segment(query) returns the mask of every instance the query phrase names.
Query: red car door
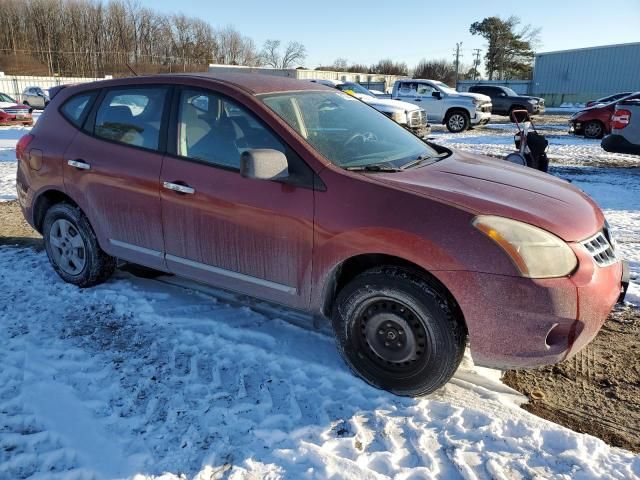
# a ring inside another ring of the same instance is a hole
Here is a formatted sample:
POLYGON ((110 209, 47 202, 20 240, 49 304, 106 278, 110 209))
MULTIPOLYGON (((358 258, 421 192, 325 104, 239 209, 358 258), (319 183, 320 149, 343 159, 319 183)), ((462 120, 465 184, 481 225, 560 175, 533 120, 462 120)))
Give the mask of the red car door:
POLYGON ((136 87, 116 87, 106 90, 98 101, 97 109, 91 113, 84 131, 79 131, 65 153, 64 168, 64 184, 68 192, 78 203, 89 219, 103 249, 112 255, 154 268, 164 269, 163 240, 159 188, 159 181, 164 149, 162 132, 168 87, 146 86, 136 87))
POLYGON ((312 171, 273 134, 269 128, 245 108, 223 96, 210 91, 184 87, 177 92, 174 109, 176 120, 170 134, 175 138, 175 155, 168 155, 164 161, 160 178, 166 260, 168 268, 173 272, 228 289, 296 307, 308 305, 313 235, 313 188, 303 182, 254 180, 241 177, 239 173, 240 153, 246 149, 271 148, 285 152, 292 178, 302 178, 312 171))

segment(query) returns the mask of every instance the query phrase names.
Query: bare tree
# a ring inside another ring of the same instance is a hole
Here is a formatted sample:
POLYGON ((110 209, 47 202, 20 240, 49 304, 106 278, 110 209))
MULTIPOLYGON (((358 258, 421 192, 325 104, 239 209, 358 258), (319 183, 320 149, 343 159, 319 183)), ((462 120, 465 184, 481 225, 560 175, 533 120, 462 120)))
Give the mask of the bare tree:
POLYGON ((262 51, 263 61, 265 65, 270 66, 274 68, 279 68, 281 59, 279 51, 281 42, 278 40, 269 39, 265 41, 262 51))
POLYGON ((441 81, 450 85, 455 85, 455 76, 456 74, 454 65, 450 62, 446 60, 430 60, 428 61, 423 59, 418 63, 413 72, 413 78, 431 79, 441 81))

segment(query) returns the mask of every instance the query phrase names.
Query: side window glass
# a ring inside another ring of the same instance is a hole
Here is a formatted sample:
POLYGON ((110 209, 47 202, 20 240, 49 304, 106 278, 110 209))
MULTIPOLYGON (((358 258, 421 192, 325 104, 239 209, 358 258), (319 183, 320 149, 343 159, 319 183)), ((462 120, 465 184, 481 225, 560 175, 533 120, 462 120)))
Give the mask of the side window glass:
POLYGON ((417 85, 415 82, 404 82, 402 83, 401 83, 399 91, 401 95, 416 95, 417 85))
POLYGON ((60 109, 64 117, 77 127, 80 126, 84 118, 83 116, 90 106, 96 96, 95 92, 89 92, 91 93, 79 94, 67 100, 60 109))
POLYGON ((142 87, 144 88, 114 89, 107 92, 96 114, 95 129, 95 136, 130 145, 151 149, 158 149, 162 116, 166 97, 167 89, 163 87, 142 87))
POLYGON ((432 96, 434 89, 432 86, 425 84, 418 84, 417 89, 417 94, 421 96, 432 96))
POLYGON ((178 155, 225 167, 239 169, 241 153, 249 149, 274 149, 285 152, 285 147, 255 116, 239 105, 213 93, 187 89, 181 92, 178 116, 178 132, 177 151, 178 155))

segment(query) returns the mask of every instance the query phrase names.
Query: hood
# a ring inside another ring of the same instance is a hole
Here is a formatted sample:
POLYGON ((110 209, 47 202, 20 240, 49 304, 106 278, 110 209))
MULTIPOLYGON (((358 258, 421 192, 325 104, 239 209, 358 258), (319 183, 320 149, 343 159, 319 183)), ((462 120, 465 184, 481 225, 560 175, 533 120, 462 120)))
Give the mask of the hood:
POLYGON ((477 214, 489 214, 507 217, 534 225, 553 233, 566 241, 580 241, 596 233, 603 226, 604 217, 600 209, 591 198, 568 182, 530 168, 520 166, 496 159, 454 151, 452 156, 434 164, 401 172, 369 174, 374 178, 386 184, 455 205, 477 214))
POLYGON ((408 112, 421 109, 421 108, 411 103, 395 100, 387 99, 383 99, 365 95, 354 95, 362 101, 380 110, 387 110, 408 111, 408 112))
POLYGON ((464 97, 469 97, 485 102, 491 102, 491 98, 488 96, 483 94, 466 92, 457 92, 457 95, 464 97))
POLYGON ((508 97, 510 98, 517 101, 522 101, 526 102, 530 100, 535 100, 539 103, 544 101, 544 99, 540 97, 536 97, 523 95, 518 95, 520 96, 512 97, 508 97))
POLYGON ((29 110, 29 107, 11 102, 0 102, 0 109, 9 108, 13 108, 29 110))

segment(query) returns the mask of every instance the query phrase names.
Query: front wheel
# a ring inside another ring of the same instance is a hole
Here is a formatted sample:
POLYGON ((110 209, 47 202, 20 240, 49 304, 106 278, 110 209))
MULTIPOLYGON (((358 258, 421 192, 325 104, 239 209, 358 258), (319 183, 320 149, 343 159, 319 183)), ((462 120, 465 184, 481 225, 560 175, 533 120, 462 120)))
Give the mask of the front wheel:
POLYGON ((406 396, 418 396, 430 393, 445 385, 456 371, 462 358, 466 343, 466 329, 459 309, 442 290, 426 279, 407 269, 389 266, 369 270, 357 276, 340 291, 335 303, 332 320, 340 353, 353 371, 373 386, 406 396))
POLYGON ((448 130, 452 133, 459 133, 468 129, 470 125, 470 118, 468 113, 463 111, 454 111, 448 113, 445 119, 445 124, 448 130))
POLYGON ((602 124, 598 121, 590 121, 585 124, 583 128, 584 130, 584 134, 585 138, 597 139, 602 137, 604 133, 604 129, 602 124))
POLYGON ((106 254, 99 246, 95 235, 85 215, 76 207, 65 203, 61 203, 53 206, 46 212, 43 225, 43 234, 46 252, 54 269, 63 280, 81 287, 89 287, 103 282, 114 272, 116 265, 116 259, 106 254))

